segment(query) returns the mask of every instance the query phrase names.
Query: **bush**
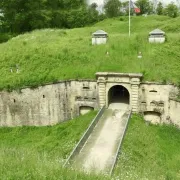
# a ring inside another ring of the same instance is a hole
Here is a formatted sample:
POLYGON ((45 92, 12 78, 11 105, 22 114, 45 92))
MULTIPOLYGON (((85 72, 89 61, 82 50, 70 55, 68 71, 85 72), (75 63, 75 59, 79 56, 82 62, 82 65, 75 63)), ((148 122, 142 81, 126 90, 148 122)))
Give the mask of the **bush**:
POLYGON ((5 33, 4 34, 0 34, 0 43, 6 42, 11 38, 13 37, 9 34, 5 33))

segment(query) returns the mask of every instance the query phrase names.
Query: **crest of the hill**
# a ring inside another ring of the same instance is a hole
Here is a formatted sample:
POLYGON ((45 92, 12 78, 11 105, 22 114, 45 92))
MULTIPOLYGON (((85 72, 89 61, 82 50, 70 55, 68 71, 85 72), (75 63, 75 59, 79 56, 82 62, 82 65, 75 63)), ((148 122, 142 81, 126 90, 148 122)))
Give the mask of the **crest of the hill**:
POLYGON ((179 34, 180 30, 180 18, 171 19, 171 18, 160 16, 152 16, 144 17, 132 17, 132 34, 130 38, 128 36, 128 17, 121 17, 113 19, 107 19, 98 23, 91 27, 80 28, 68 30, 56 29, 50 29, 38 30, 18 36, 5 43, 0 45, 0 70, 1 74, 0 85, 0 89, 10 89, 21 88, 25 86, 36 86, 51 82, 57 82, 58 80, 75 79, 93 79, 95 78, 94 74, 99 71, 129 72, 138 73, 143 73, 145 80, 158 81, 169 83, 169 82, 179 84, 180 74, 180 53, 179 48, 180 42, 180 38, 179 34), (167 40, 165 44, 148 44, 148 33, 156 28, 159 28, 166 32, 167 40), (92 46, 91 41, 91 37, 92 33, 100 29, 107 31, 109 38, 107 45, 92 46), (138 52, 142 52, 142 59, 137 58, 138 52), (107 51, 109 52, 107 56, 107 51))

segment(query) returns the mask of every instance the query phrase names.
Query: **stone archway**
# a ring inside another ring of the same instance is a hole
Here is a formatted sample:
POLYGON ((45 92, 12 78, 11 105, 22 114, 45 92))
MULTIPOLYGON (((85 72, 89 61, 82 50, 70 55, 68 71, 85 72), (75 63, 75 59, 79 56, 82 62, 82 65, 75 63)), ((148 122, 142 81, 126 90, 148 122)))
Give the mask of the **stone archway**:
POLYGON ((129 92, 124 86, 120 85, 116 85, 114 86, 109 89, 108 96, 108 106, 111 107, 121 108, 125 106, 126 108, 130 103, 130 96, 129 92))
MULTIPOLYGON (((138 109, 139 102, 138 104, 139 98, 139 86, 141 81, 142 75, 143 74, 128 73, 124 73, 106 72, 98 72, 96 74, 98 86, 99 100, 99 106, 101 107, 106 106, 107 108, 109 104, 109 94, 107 93, 110 93, 113 87, 113 86, 117 86, 117 85, 122 87, 123 86, 127 91, 129 95, 128 102, 130 103, 126 104, 132 109, 132 112, 138 112, 139 108, 138 109)), ((110 98, 111 101, 113 99, 111 98, 110 98)))

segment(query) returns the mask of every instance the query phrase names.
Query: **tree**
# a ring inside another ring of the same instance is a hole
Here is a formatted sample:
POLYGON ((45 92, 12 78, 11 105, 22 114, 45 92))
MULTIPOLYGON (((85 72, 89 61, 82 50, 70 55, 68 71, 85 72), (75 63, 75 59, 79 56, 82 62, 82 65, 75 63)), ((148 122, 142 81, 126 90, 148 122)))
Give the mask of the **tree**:
POLYGON ((4 30, 7 32, 16 33, 20 33, 36 29, 56 27, 59 28, 64 28, 81 27, 98 21, 99 17, 103 18, 96 9, 97 5, 93 3, 89 8, 87 5, 85 0, 0 0, 0 9, 3 13, 3 17, 0 16, 0 26, 1 24, 0 31, 4 30))
POLYGON ((99 19, 99 13, 97 9, 95 9, 99 6, 95 3, 92 3, 88 8, 88 22, 90 23, 97 22, 99 19))
POLYGON ((170 17, 174 18, 178 16, 178 7, 173 3, 169 3, 171 4, 168 4, 164 11, 164 14, 169 16, 170 17))
POLYGON ((153 3, 149 1, 148 14, 152 14, 153 12, 153 3))
POLYGON ((136 5, 140 8, 141 12, 139 13, 142 14, 151 13, 153 10, 152 3, 151 3, 147 0, 137 0, 136 5))
POLYGON ((158 15, 162 15, 163 13, 163 5, 160 1, 157 6, 156 11, 158 15))
POLYGON ((36 28, 43 28, 45 23, 46 25, 47 23, 47 12, 44 11, 45 5, 43 0, 38 0, 34 1, 30 0, 18 0, 20 1, 12 0, 1 0, 0 5, 1 8, 4 15, 4 23, 8 25, 9 26, 9 30, 12 32, 20 33, 25 31, 29 31, 36 28))
POLYGON ((118 0, 107 0, 105 3, 104 7, 105 11, 105 14, 109 17, 115 17, 119 15, 120 14, 121 2, 118 0))
POLYGON ((92 3, 90 6, 91 9, 96 9, 98 7, 97 3, 92 3))
MULTIPOLYGON (((123 15, 129 15, 129 1, 125 1, 123 2, 122 3, 122 9, 120 14, 123 15)), ((135 8, 131 7, 130 14, 133 15, 135 14, 134 9, 135 8)))

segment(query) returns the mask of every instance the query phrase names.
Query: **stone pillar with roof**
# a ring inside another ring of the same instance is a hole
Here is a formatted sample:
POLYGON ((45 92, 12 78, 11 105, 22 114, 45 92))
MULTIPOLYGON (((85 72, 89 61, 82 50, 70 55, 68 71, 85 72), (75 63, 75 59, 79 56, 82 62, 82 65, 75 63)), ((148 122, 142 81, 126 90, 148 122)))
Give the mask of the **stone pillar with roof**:
POLYGON ((96 31, 96 32, 92 34, 92 45, 106 44, 107 43, 108 35, 105 31, 101 30, 100 30, 96 31))

